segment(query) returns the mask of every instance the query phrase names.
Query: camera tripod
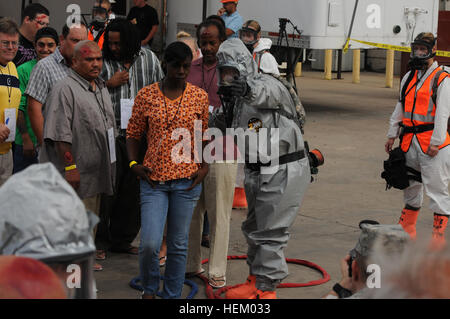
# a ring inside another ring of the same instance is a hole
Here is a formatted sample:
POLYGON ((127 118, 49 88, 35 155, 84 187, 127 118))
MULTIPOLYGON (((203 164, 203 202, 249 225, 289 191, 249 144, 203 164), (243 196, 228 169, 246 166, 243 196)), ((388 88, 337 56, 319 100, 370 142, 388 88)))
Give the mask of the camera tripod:
POLYGON ((286 71, 286 77, 289 82, 293 85, 296 91, 297 91, 295 79, 295 67, 298 60, 302 52, 302 50, 290 47, 289 42, 289 37, 287 32, 286 27, 288 23, 292 26, 295 31, 300 37, 302 33, 289 19, 285 18, 279 18, 279 34, 278 38, 277 43, 278 50, 283 47, 284 40, 286 42, 285 47, 287 48, 285 56, 283 53, 282 55, 286 57, 287 66, 286 71))

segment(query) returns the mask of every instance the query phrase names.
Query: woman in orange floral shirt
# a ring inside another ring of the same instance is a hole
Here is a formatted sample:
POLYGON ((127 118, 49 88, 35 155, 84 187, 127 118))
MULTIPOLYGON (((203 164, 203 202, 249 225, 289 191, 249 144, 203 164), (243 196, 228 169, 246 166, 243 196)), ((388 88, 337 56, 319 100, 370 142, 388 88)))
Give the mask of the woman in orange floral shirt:
POLYGON ((141 234, 139 251, 140 277, 144 289, 143 298, 154 298, 159 288, 160 277, 159 252, 163 236, 164 228, 167 219, 167 257, 162 298, 180 298, 184 282, 189 230, 192 214, 201 192, 201 183, 208 172, 208 165, 202 161, 201 152, 204 146, 203 139, 194 142, 194 137, 202 136, 208 127, 208 96, 205 91, 186 82, 192 59, 191 49, 185 44, 178 41, 166 47, 162 64, 166 76, 162 81, 143 88, 137 95, 127 130, 127 147, 131 168, 141 181, 141 234), (143 164, 137 162, 140 140, 144 133, 147 137, 148 145, 143 164))

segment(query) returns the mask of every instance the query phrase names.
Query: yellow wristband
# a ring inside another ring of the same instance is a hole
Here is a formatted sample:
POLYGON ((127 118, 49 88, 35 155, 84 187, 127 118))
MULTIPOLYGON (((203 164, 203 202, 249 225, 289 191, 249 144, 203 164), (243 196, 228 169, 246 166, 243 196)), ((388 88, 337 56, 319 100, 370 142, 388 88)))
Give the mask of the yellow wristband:
POLYGON ((75 165, 70 165, 72 166, 65 167, 65 171, 70 171, 75 169, 78 167, 75 165))
POLYGON ((129 165, 130 168, 134 167, 132 166, 139 164, 135 161, 131 161, 129 165))

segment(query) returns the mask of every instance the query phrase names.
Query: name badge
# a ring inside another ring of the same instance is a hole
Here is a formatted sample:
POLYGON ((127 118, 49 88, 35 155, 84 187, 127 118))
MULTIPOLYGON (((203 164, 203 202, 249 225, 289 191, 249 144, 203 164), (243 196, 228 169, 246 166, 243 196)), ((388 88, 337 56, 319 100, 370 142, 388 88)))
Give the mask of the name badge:
POLYGON ((9 136, 8 137, 5 141, 6 142, 12 142, 15 140, 16 130, 16 109, 14 108, 8 108, 4 110, 5 120, 5 125, 9 128, 10 132, 9 136))
POLYGON ((108 141, 109 145, 110 155, 111 164, 116 162, 116 156, 115 141, 114 128, 110 128, 109 130, 108 128, 108 141))
POLYGON ((130 117, 131 119, 133 104, 134 106, 134 99, 122 99, 120 100, 121 114, 121 129, 127 129, 128 124, 130 117))
POLYGON ((215 107, 211 105, 209 107, 209 113, 213 113, 215 107))

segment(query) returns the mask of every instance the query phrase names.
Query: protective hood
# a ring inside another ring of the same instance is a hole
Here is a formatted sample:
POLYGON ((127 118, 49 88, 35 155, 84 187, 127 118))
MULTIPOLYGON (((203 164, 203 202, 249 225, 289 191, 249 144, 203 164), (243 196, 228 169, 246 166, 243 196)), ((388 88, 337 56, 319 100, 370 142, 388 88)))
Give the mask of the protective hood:
POLYGON ((239 72, 241 77, 243 77, 246 79, 250 77, 258 74, 257 66, 252 56, 244 44, 241 40, 236 38, 232 38, 222 43, 219 49, 217 54, 218 62, 218 68, 225 67, 232 67, 236 68, 239 72))
POLYGON ((411 69, 416 70, 425 70, 428 65, 428 60, 435 57, 436 53, 433 53, 433 48, 435 44, 435 41, 431 42, 420 39, 416 39, 415 41, 411 43, 411 51, 409 65, 411 69), (426 47, 427 51, 425 54, 419 49, 417 51, 417 47, 421 47, 419 46, 426 47))
POLYGON ((261 38, 258 43, 258 44, 254 50, 255 52, 259 52, 265 50, 270 50, 270 49, 272 45, 272 40, 267 38, 261 38))
POLYGON ((64 179, 51 163, 33 165, 21 172, 12 176, 0 189, 0 255, 16 255, 28 257, 47 262, 58 262, 68 260, 96 252, 91 233, 94 225, 98 223, 98 217, 91 213, 87 213, 84 205, 74 190, 64 179))

